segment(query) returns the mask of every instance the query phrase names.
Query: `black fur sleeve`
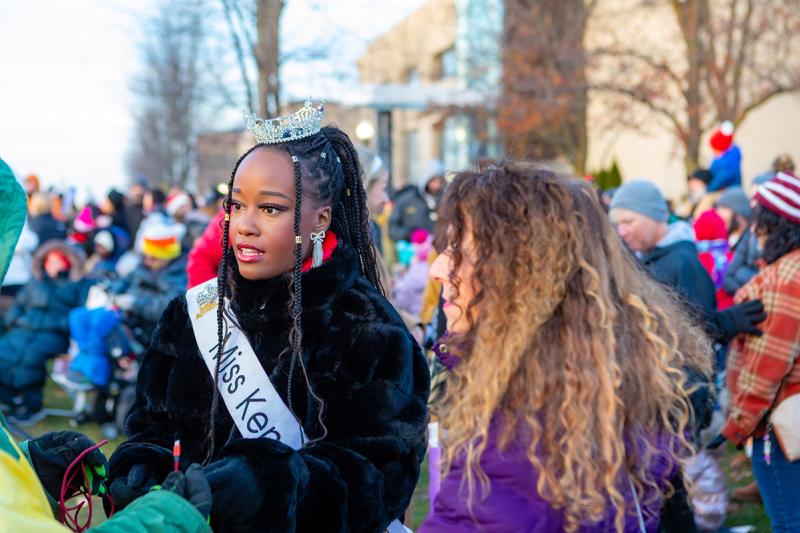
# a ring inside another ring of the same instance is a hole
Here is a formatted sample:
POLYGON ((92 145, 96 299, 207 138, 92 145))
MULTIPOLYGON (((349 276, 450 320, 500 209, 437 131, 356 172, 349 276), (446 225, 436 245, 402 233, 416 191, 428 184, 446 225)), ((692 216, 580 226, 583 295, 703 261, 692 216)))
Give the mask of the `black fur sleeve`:
POLYGON ((424 455, 427 418, 426 401, 429 389, 429 374, 421 350, 403 326, 375 323, 362 325, 351 332, 350 350, 344 354, 333 379, 317 389, 326 398, 325 423, 329 433, 325 440, 310 445, 297 452, 280 443, 270 440, 233 440, 222 451, 221 456, 242 456, 258 479, 264 499, 259 515, 249 527, 255 531, 382 531, 392 520, 401 516, 409 502, 418 479, 420 465, 424 455))
MULTIPOLYGON (((109 463, 109 479, 112 494, 123 506, 130 502, 131 496, 139 496, 140 490, 127 491, 127 479, 131 468, 138 465, 144 467, 143 475, 154 483, 160 483, 172 468, 172 447, 174 435, 173 429, 175 425, 171 419, 167 409, 168 386, 177 358, 175 348, 176 333, 186 322, 186 307, 182 296, 170 302, 165 311, 154 334, 153 341, 144 353, 138 375, 135 401, 126 419, 125 432, 130 439, 117 448, 109 463)), ((140 487, 145 491, 150 487, 140 487)))

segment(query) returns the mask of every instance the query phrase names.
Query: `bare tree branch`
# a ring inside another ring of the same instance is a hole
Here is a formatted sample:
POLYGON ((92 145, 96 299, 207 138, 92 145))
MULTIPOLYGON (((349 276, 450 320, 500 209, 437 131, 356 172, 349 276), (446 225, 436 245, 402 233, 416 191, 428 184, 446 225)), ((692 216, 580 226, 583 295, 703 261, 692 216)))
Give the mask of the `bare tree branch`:
POLYGON ((231 13, 231 2, 236 3, 236 0, 221 0, 224 10, 226 21, 236 54, 237 61, 245 90, 247 109, 252 113, 255 109, 252 91, 252 87, 247 70, 245 58, 239 35, 234 25, 231 13))
POLYGON ((136 126, 135 140, 128 158, 129 171, 136 175, 145 175, 153 182, 186 185, 194 171, 194 145, 204 93, 200 64, 205 36, 205 28, 198 10, 191 6, 175 0, 166 0, 161 5, 158 14, 150 20, 146 39, 141 45, 143 72, 132 82, 132 88, 138 98, 135 114, 136 126))
POLYGON ((742 123, 749 113, 763 105, 775 97, 784 94, 797 91, 797 87, 783 87, 777 86, 772 88, 743 108, 736 116, 733 121, 736 126, 742 123))

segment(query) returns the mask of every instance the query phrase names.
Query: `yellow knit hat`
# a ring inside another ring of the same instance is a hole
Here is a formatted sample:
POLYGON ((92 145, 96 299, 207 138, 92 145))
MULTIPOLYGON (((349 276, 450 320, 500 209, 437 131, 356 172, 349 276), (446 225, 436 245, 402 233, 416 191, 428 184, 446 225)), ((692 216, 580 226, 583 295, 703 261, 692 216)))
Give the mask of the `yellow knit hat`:
POLYGON ((142 253, 146 256, 158 259, 171 260, 180 256, 181 250, 178 228, 160 224, 146 228, 143 238, 142 253))

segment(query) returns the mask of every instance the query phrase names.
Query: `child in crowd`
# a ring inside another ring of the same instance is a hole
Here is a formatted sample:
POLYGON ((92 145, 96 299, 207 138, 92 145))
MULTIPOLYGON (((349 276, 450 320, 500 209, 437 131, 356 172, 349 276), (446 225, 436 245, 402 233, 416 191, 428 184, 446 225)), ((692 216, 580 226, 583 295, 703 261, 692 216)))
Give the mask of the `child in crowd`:
POLYGON ((411 235, 411 242, 404 246, 398 245, 398 254, 400 261, 406 268, 395 275, 393 291, 394 303, 397 308, 408 313, 413 316, 419 316, 423 301, 423 294, 427 285, 429 268, 428 257, 432 249, 432 239, 430 234, 427 230, 420 228, 413 231, 411 235))
POLYGON ((716 211, 712 209, 701 214, 693 224, 698 252, 698 257, 702 265, 713 281, 716 289, 717 307, 720 311, 733 305, 733 297, 725 291, 723 287, 725 275, 733 257, 728 238, 728 233, 725 222, 716 211))
POLYGON ((21 425, 29 425, 35 423, 43 417, 42 406, 42 390, 46 375, 45 364, 47 360, 66 351, 69 343, 69 331, 68 316, 71 310, 84 303, 90 282, 81 279, 84 259, 80 252, 63 241, 51 241, 38 249, 33 262, 33 279, 17 295, 16 300, 6 318, 6 330, 0 338, 0 402, 12 407, 11 418, 21 425))

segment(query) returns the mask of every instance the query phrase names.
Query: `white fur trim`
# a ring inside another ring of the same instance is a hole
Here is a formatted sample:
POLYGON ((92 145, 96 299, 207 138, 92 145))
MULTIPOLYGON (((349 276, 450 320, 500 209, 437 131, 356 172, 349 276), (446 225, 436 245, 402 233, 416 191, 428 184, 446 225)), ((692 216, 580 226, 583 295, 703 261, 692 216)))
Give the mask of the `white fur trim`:
POLYGON ((732 122, 728 120, 727 120, 723 122, 722 123, 720 127, 720 132, 725 135, 729 136, 733 135, 734 131, 734 126, 732 122))

